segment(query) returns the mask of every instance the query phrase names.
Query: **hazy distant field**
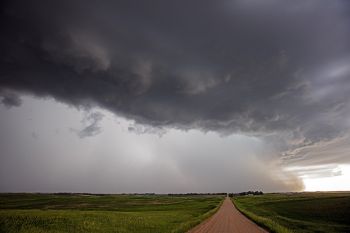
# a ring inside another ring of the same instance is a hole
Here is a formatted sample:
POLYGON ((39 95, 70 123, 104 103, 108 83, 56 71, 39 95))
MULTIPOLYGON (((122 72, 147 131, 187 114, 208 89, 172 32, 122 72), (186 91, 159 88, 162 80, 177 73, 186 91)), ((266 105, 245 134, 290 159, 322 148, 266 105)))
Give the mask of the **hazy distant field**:
POLYGON ((29 233, 53 233, 73 232, 77 233, 100 232, 106 233, 111 232, 148 232, 153 233, 162 232, 183 232, 202 221, 203 219, 211 214, 223 199, 223 197, 213 196, 192 196, 172 197, 164 195, 106 195, 102 196, 92 195, 64 195, 42 194, 0 194, 0 233, 10 233, 14 232, 29 233))
POLYGON ((310 193, 288 194, 267 194, 259 196, 245 196, 233 198, 235 205, 243 212, 258 223, 266 226, 274 232, 295 232, 299 233, 310 232, 350 232, 350 192, 343 193, 310 193))

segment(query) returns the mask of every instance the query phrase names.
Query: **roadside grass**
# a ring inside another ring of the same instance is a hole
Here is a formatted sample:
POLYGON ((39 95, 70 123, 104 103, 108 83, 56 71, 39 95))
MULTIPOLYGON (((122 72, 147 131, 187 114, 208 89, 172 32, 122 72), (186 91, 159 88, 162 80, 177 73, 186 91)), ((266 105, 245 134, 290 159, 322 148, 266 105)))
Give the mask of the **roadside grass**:
POLYGON ((232 198, 235 205, 240 211, 259 225, 270 230, 270 232, 285 233, 328 232, 326 233, 350 232, 350 192, 322 192, 308 193, 282 193, 268 194, 257 196, 239 196, 232 198))
POLYGON ((171 232, 176 233, 186 232, 202 222, 207 219, 213 215, 218 211, 222 204, 224 200, 223 198, 220 203, 214 208, 192 220, 184 223, 179 226, 178 228, 171 232))
POLYGON ((223 196, 178 196, 156 195, 88 195, 72 194, 66 195, 44 194, 0 194, 0 233, 59 233, 68 232, 81 233, 100 232, 107 233, 111 232, 122 233, 144 232, 148 233, 179 232, 185 232, 215 212, 223 199, 223 196))

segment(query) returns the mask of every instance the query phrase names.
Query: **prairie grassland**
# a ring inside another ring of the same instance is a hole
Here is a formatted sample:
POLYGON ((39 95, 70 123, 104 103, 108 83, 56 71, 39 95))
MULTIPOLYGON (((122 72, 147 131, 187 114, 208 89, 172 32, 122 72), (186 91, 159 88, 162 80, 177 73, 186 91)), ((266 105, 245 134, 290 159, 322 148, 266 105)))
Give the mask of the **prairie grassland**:
POLYGON ((0 233, 56 233, 71 232, 78 233, 101 232, 105 233, 114 232, 120 233, 145 232, 153 233, 162 232, 184 232, 196 225, 209 216, 214 213, 223 199, 223 196, 177 196, 155 195, 80 195, 76 194, 70 195, 38 194, 0 194, 0 233))
POLYGON ((240 211, 260 225, 270 230, 271 232, 284 233, 297 232, 295 233, 318 232, 350 232, 350 192, 316 192, 314 193, 293 193, 267 194, 259 196, 239 196, 233 198, 234 203, 240 211))

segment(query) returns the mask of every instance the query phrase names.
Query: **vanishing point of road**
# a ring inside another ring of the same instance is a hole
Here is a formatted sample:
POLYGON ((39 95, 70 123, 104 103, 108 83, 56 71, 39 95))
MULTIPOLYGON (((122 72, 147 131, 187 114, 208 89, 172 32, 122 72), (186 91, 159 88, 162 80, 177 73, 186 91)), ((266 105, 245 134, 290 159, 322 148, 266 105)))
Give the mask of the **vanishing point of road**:
POLYGON ((227 196, 222 205, 218 211, 211 217, 207 220, 197 226, 188 233, 267 233, 267 231, 263 229, 250 220, 238 211, 228 196, 227 196))

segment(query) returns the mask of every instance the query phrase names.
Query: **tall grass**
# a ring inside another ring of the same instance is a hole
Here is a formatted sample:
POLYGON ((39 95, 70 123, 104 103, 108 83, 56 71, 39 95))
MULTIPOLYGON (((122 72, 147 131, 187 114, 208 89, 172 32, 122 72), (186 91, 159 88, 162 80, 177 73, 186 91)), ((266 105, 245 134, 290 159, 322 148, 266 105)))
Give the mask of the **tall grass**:
POLYGON ((173 233, 177 233, 186 232, 191 229, 205 220, 209 218, 216 213, 221 206, 224 200, 224 198, 216 207, 201 215, 200 215, 194 219, 184 223, 179 226, 179 227, 172 231, 173 233))
POLYGON ((90 233, 95 232, 112 233, 142 233, 185 232, 215 212, 224 197, 193 196, 187 197, 169 197, 165 195, 157 196, 116 195, 98 196, 89 196, 69 195, 65 196, 45 195, 35 195, 29 194, 13 196, 0 195, 0 233, 39 233, 43 232, 48 233, 90 233))
POLYGON ((327 233, 350 232, 350 223, 349 219, 350 213, 350 192, 317 192, 315 193, 293 193, 267 194, 259 196, 244 196, 234 197, 233 201, 238 210, 258 224, 272 232, 281 233, 294 233, 322 232, 327 233))
POLYGON ((284 227, 274 220, 273 219, 257 215, 252 212, 249 211, 242 206, 237 202, 235 202, 235 205, 239 211, 252 220, 260 226, 264 228, 269 230, 269 232, 274 233, 297 233, 293 231, 285 227, 284 227))

